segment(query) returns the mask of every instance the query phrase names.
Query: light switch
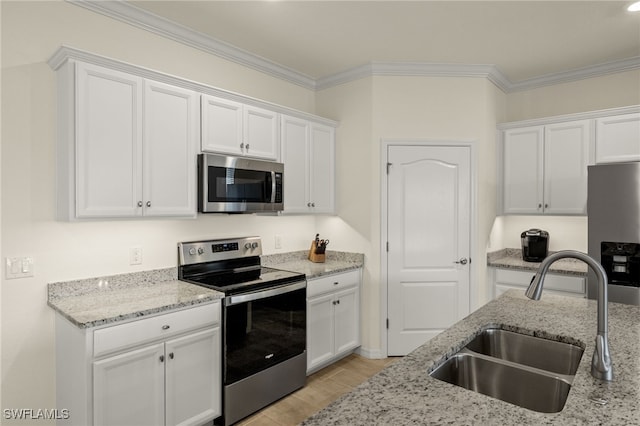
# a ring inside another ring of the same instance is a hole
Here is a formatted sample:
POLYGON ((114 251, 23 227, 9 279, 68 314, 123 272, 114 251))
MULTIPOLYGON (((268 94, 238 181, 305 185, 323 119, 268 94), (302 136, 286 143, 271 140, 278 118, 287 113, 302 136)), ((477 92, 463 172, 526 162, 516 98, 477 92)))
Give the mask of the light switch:
POLYGON ((5 260, 5 275, 7 279, 11 279, 31 277, 34 275, 34 259, 31 257, 6 257, 5 260))

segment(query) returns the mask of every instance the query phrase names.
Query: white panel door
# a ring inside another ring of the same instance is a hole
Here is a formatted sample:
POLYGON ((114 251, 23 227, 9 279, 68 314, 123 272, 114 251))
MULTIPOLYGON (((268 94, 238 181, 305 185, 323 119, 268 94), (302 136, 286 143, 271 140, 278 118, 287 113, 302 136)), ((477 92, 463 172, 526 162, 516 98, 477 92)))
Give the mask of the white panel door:
POLYGON ((279 135, 278 121, 279 115, 275 112, 251 106, 244 106, 244 132, 243 136, 244 144, 244 154, 250 156, 270 160, 277 160, 279 157, 279 135))
POLYGON ((587 194, 587 168, 589 160, 589 149, 591 137, 591 128, 589 120, 583 120, 545 126, 544 159, 544 204, 543 209, 545 214, 586 214, 587 194))
POLYGON ((330 294, 307 299, 307 371, 322 363, 331 359, 335 353, 335 346, 334 296, 332 292, 330 294))
POLYGON ((469 275, 471 184, 469 147, 443 146, 389 146, 388 151, 389 170, 388 181, 388 321, 388 355, 405 355, 468 314, 469 310, 469 275))
POLYGON ((144 175, 143 204, 144 214, 148 216, 196 216, 196 146, 199 134, 198 106, 198 95, 192 91, 153 81, 145 81, 145 129, 143 142, 144 152, 144 175))
POLYGON ((142 426, 147 425, 152 426, 163 425, 165 421, 165 384, 164 343, 159 343, 98 361, 93 363, 94 397, 94 426, 112 426, 131 425, 142 426))
POLYGON ((198 425, 217 417, 221 414, 221 362, 220 355, 221 351, 220 328, 215 328, 195 333, 175 339, 166 342, 166 426, 172 426, 179 425, 183 426, 192 425, 198 425))
POLYGON ((142 79, 128 74, 88 64, 78 63, 76 85, 77 108, 76 113, 77 138, 76 145, 76 216, 80 218, 101 217, 131 217, 141 213, 138 209, 138 203, 142 195, 142 79))
POLYGON ((605 163, 640 161, 640 113, 633 113, 621 115, 601 118, 596 120, 596 164, 605 163))
POLYGON ((201 142, 201 148, 203 152, 224 153, 237 156, 243 155, 243 129, 243 104, 236 102, 208 95, 202 95, 201 108, 202 131, 201 142))
POLYGON ((531 214, 542 213, 543 193, 543 139, 544 135, 543 126, 537 126, 518 129, 507 130, 504 134, 503 198, 505 214, 531 214))
POLYGON ((310 210, 307 204, 309 197, 309 171, 310 165, 309 122, 294 117, 282 116, 281 130, 282 134, 282 161, 284 165, 284 206, 286 213, 306 213, 310 210))
POLYGON ((311 173, 310 182, 311 188, 310 192, 313 211, 315 213, 334 213, 335 209, 335 129, 331 127, 317 124, 311 124, 310 130, 311 148, 311 173))

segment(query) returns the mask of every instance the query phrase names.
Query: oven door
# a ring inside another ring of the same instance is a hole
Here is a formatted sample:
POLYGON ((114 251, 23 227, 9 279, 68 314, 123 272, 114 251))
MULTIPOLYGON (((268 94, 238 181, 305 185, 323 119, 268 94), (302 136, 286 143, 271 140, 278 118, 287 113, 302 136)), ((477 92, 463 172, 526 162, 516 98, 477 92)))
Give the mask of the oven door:
POLYGON ((224 322, 224 384, 229 385, 295 356, 304 353, 306 346, 306 280, 280 287, 272 288, 253 293, 241 294, 225 297, 224 322))

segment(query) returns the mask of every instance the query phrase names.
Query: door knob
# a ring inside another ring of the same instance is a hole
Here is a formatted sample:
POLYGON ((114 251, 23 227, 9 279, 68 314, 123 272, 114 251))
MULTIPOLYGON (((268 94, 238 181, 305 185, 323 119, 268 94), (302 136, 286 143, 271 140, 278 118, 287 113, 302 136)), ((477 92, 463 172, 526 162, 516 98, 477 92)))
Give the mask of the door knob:
POLYGON ((453 263, 465 265, 469 262, 468 261, 466 258, 462 258, 458 261, 456 261, 453 263))

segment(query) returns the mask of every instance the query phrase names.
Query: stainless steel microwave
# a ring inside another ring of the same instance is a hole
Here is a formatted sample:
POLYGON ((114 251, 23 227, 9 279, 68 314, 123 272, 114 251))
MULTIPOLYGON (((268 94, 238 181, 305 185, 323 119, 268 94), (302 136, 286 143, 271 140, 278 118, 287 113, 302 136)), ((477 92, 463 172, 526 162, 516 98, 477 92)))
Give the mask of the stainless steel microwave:
POLYGON ((199 154, 198 159, 198 211, 202 213, 240 213, 263 212, 275 212, 283 210, 283 173, 284 167, 281 163, 238 157, 209 154, 199 154))

